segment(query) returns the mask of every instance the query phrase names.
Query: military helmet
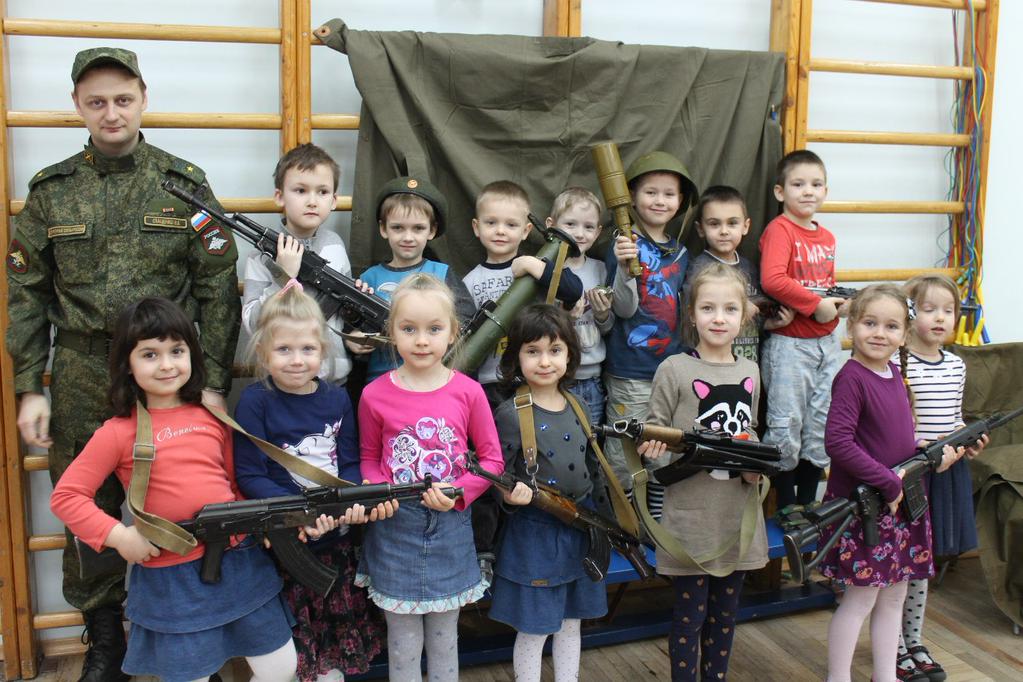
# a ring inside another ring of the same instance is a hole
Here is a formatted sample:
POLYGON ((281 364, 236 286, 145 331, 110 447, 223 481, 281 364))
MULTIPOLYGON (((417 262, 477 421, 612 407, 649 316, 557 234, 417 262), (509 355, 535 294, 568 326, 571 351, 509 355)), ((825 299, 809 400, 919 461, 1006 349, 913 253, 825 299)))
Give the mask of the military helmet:
POLYGON ((684 213, 687 208, 697 200, 698 190, 683 163, 673 155, 662 151, 655 151, 646 154, 633 161, 628 167, 625 173, 627 184, 632 190, 634 181, 644 174, 654 172, 664 172, 679 175, 682 198, 677 215, 684 213))
POLYGON ((447 214, 447 202, 444 196, 432 183, 421 177, 402 176, 393 179, 385 184, 377 195, 376 210, 378 222, 382 220, 380 212, 384 200, 389 196, 397 194, 412 194, 425 200, 433 207, 436 226, 436 236, 440 236, 444 232, 447 214))

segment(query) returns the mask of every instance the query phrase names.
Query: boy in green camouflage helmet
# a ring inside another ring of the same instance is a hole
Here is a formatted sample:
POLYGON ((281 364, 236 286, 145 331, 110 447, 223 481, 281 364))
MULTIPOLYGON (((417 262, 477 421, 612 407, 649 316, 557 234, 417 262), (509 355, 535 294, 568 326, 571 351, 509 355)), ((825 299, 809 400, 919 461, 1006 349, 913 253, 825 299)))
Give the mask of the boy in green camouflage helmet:
MULTIPOLYGON (((15 218, 6 260, 9 289, 6 344, 14 363, 14 389, 20 398, 18 427, 26 444, 49 449, 50 475, 55 482, 94 431, 109 417, 107 354, 111 328, 122 306, 144 296, 165 296, 178 302, 200 325, 209 390, 204 395, 223 406, 241 318, 235 266, 237 255, 231 233, 213 221, 193 220, 188 206, 159 188, 166 178, 191 190, 207 185, 202 169, 148 144, 139 130, 148 99, 135 53, 120 48, 100 47, 79 52, 72 68, 72 99, 90 134, 83 151, 34 175, 23 211, 15 218), (50 336, 56 327, 49 401, 43 393, 43 374, 50 356, 50 336)), ((82 581, 78 576, 77 554, 71 549, 64 552, 64 595, 68 602, 84 612, 90 643, 81 679, 87 682, 109 682, 129 679, 119 671, 125 647, 121 605, 125 595, 123 574, 82 581)), ((96 503, 107 512, 117 516, 125 493, 113 478, 97 492, 96 503)))

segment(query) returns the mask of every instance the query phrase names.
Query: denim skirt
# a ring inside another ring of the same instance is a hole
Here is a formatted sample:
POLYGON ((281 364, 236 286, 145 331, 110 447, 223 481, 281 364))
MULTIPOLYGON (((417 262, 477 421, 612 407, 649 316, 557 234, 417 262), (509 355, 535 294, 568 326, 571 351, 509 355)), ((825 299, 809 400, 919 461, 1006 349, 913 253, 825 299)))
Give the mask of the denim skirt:
POLYGON ((487 586, 483 581, 474 546, 470 510, 438 512, 415 502, 401 505, 393 517, 367 525, 361 562, 356 580, 357 585, 367 587, 374 602, 382 609, 398 613, 425 613, 451 610, 481 598, 487 586))
POLYGON ((229 658, 263 655, 277 650, 291 639, 294 620, 280 596, 282 582, 270 557, 265 550, 250 537, 223 555, 220 583, 205 584, 199 578, 202 559, 166 567, 150 568, 134 565, 131 570, 126 612, 130 625, 127 653, 122 668, 126 674, 156 676, 171 682, 195 680, 216 673, 229 658))
POLYGON ((551 634, 560 631, 563 619, 582 619, 597 618, 607 614, 606 581, 593 582, 585 573, 581 563, 588 550, 589 540, 583 532, 565 524, 546 513, 529 506, 518 509, 509 516, 499 548, 489 618, 508 624, 518 631, 530 634, 551 634))

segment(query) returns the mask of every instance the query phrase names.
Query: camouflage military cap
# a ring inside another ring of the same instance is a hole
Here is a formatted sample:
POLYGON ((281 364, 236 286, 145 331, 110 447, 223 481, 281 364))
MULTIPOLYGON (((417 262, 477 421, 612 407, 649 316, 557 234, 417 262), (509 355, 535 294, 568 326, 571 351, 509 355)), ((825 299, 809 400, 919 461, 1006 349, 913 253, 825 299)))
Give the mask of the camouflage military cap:
POLYGON ((430 203, 434 210, 436 226, 436 236, 440 236, 444 232, 447 210, 447 201, 443 194, 433 185, 429 181, 419 177, 402 176, 393 179, 385 184, 377 195, 377 217, 378 221, 382 220, 380 209, 385 199, 389 196, 397 194, 411 194, 419 197, 430 203))
POLYGON ((93 67, 108 63, 117 64, 127 69, 138 78, 142 77, 138 64, 137 55, 132 51, 123 48, 105 47, 85 49, 77 53, 73 65, 71 74, 73 83, 77 84, 84 72, 93 67))

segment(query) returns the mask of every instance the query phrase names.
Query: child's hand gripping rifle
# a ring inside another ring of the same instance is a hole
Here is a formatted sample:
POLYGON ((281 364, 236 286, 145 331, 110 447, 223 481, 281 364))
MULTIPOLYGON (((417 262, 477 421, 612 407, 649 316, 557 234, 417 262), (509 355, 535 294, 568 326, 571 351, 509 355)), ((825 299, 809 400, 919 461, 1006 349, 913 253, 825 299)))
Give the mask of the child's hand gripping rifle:
POLYGON ((642 581, 654 576, 654 572, 645 559, 645 550, 639 539, 623 529, 615 522, 594 511, 578 505, 554 487, 518 478, 507 472, 497 475, 481 467, 476 459, 468 458, 467 468, 470 472, 489 481, 502 490, 511 492, 519 481, 533 490, 531 505, 553 516, 567 525, 587 533, 589 540, 589 548, 582 564, 588 576, 595 582, 605 579, 610 559, 610 546, 628 560, 642 581))
POLYGON ((638 443, 651 440, 664 442, 671 451, 681 453, 681 457, 653 472, 653 477, 663 485, 670 485, 691 476, 699 470, 710 470, 719 469, 738 472, 750 472, 772 476, 780 471, 781 454, 777 447, 732 436, 726 432, 695 428, 690 431, 647 423, 632 419, 594 426, 594 431, 608 437, 632 439, 638 443))
MULTIPOLYGON (((540 283, 529 275, 515 278, 511 285, 497 301, 489 301, 476 312, 445 357, 445 364, 466 373, 474 372, 494 350, 499 342, 507 333, 507 328, 522 309, 536 300, 540 290, 540 283)), ((571 235, 556 227, 547 227, 536 216, 530 215, 529 221, 545 240, 545 244, 535 253, 536 258, 557 263, 565 259, 558 258, 560 250, 564 249, 566 258, 579 256, 578 247, 571 235)), ((561 276, 556 273, 555 280, 561 276)))
MULTIPOLYGON (((853 297, 859 290, 851 287, 834 286, 829 288, 821 287, 806 287, 806 289, 822 298, 839 298, 847 300, 853 297)), ((754 304, 763 318, 768 319, 778 316, 781 304, 777 301, 765 295, 758 295, 751 298, 754 304)))
MULTIPOLYGON (((229 548, 232 536, 251 534, 269 539, 273 551, 284 568, 299 582, 322 595, 330 594, 338 578, 337 571, 322 564, 308 547, 298 539, 298 529, 313 524, 322 513, 337 518, 343 517, 346 511, 358 503, 370 509, 383 502, 419 499, 432 485, 432 478, 428 476, 423 481, 402 485, 385 484, 357 485, 342 488, 324 487, 309 488, 299 494, 262 499, 245 500, 205 505, 193 519, 177 524, 206 545, 200 575, 203 582, 211 584, 220 582, 222 554, 229 548)), ((76 538, 82 577, 86 578, 124 570, 125 561, 115 549, 109 547, 98 553, 76 538)), ((443 493, 451 498, 458 498, 463 491, 459 488, 445 488, 443 493)))
MULTIPOLYGON (((315 296, 327 320, 339 315, 348 327, 359 330, 371 338, 357 337, 358 342, 368 344, 385 332, 389 306, 383 299, 360 290, 352 279, 330 268, 325 258, 307 248, 303 254, 297 278, 302 284, 315 290, 315 296)), ((206 203, 200 194, 190 192, 168 180, 161 183, 163 189, 215 220, 252 244, 262 253, 272 259, 276 258, 279 233, 254 221, 243 214, 237 213, 230 217, 206 203)))
MULTIPOLYGON (((795 579, 803 580, 838 539, 851 522, 854 515, 860 515, 865 546, 874 547, 880 543, 878 523, 886 502, 880 491, 871 486, 860 484, 856 488, 851 499, 834 499, 820 507, 803 512, 804 519, 789 523, 789 528, 784 537, 788 558, 795 579), (839 524, 829 540, 818 551, 813 561, 805 564, 801 558, 803 548, 820 539, 829 525, 839 524)), ((907 521, 916 521, 926 512, 928 505, 924 481, 925 476, 940 467, 945 445, 955 448, 973 446, 984 435, 1022 415, 1023 406, 1008 413, 997 413, 985 419, 977 420, 917 450, 914 456, 892 468, 894 472, 904 471, 902 482, 903 498, 901 507, 907 521)))

